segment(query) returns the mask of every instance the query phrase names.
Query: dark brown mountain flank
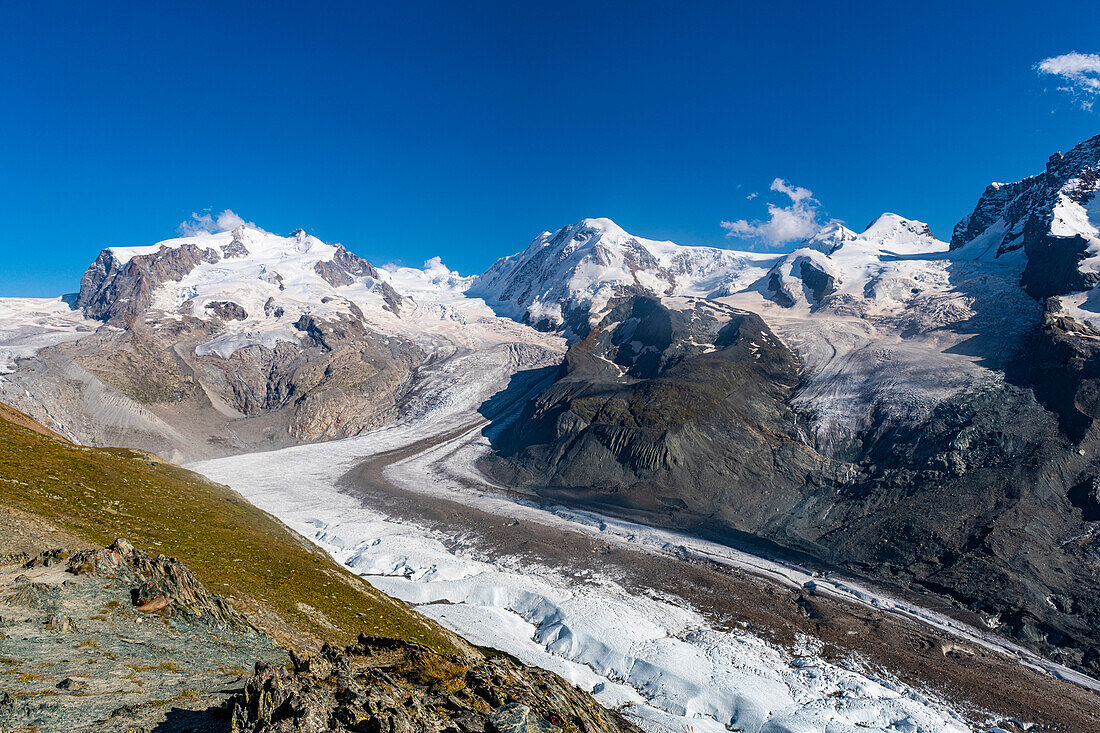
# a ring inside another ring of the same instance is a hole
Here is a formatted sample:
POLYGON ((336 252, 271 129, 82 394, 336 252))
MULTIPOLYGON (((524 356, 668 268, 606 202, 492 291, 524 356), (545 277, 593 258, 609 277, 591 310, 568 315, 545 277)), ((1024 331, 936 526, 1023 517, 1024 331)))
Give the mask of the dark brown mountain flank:
POLYGON ((516 426, 496 436, 500 459, 486 465, 500 479, 552 496, 615 509, 662 523, 756 530, 773 519, 778 507, 788 509, 798 504, 823 474, 824 462, 800 439, 797 416, 787 403, 799 381, 799 361, 757 315, 705 300, 686 300, 673 308, 652 297, 629 298, 612 310, 586 338, 570 347, 555 383, 533 400, 516 426))

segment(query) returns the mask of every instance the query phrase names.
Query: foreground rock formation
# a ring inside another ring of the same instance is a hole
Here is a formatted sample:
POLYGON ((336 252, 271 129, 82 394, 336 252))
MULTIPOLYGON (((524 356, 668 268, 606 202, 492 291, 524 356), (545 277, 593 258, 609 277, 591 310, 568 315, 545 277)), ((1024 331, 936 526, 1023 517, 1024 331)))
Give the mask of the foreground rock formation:
POLYGON ((120 539, 107 548, 74 552, 56 549, 28 557, 24 554, 6 557, 0 567, 0 630, 2 634, 4 690, 0 695, 0 730, 148 730, 185 721, 198 730, 215 730, 219 716, 209 711, 222 705, 223 689, 235 687, 257 660, 278 661, 286 654, 219 596, 210 593, 185 566, 170 558, 150 556, 120 539))
POLYGON ((234 730, 242 733, 328 731, 383 731, 403 733, 418 731, 450 731, 454 733, 634 733, 640 730, 617 713, 602 707, 590 697, 553 674, 524 666, 502 654, 490 652, 482 659, 447 657, 415 644, 363 636, 342 650, 326 646, 315 656, 302 658, 295 655, 290 665, 260 664, 239 693, 228 701, 234 730))

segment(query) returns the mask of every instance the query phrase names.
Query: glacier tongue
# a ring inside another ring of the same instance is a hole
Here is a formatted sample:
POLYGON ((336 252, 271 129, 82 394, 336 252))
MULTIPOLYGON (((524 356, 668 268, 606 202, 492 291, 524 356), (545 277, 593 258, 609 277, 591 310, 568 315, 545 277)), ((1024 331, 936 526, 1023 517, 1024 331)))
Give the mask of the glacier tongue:
POLYGON ((606 705, 619 706, 648 732, 750 730, 759 732, 901 730, 968 731, 968 724, 949 705, 888 677, 868 671, 859 663, 844 665, 826 661, 814 641, 806 639, 794 650, 786 650, 746 630, 717 630, 697 611, 664 597, 656 588, 651 594, 629 591, 612 578, 595 575, 574 581, 555 568, 520 557, 497 557, 406 521, 397 521, 341 491, 342 478, 361 460, 448 434, 459 435, 394 466, 394 479, 426 493, 473 492, 476 505, 501 504, 500 521, 538 516, 578 531, 594 531, 582 523, 593 518, 559 508, 550 513, 470 487, 471 454, 484 446, 460 428, 478 422, 477 406, 506 385, 513 371, 545 363, 546 353, 535 356, 504 347, 491 332, 471 332, 452 323, 451 328, 467 344, 472 335, 491 338, 481 348, 440 361, 424 371, 425 388, 414 397, 403 420, 393 426, 349 440, 205 462, 191 467, 220 482, 228 483, 250 501, 276 515, 384 591, 406 601, 470 639, 509 652, 524 661, 554 671, 595 694, 606 705), (456 480, 430 470, 427 484, 421 471, 440 461, 456 472, 456 480))

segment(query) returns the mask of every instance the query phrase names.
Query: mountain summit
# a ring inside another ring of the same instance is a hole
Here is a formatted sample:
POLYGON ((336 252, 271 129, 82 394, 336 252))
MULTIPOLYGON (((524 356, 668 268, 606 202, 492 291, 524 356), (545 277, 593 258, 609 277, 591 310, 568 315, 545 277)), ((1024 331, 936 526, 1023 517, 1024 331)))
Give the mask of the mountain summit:
POLYGON ((950 248, 965 257, 985 260, 1027 263, 1021 284, 1036 298, 1089 290, 1100 281, 1100 203, 1095 196, 1100 183, 1100 134, 1077 145, 1066 154, 1056 153, 1050 157, 1043 172, 1014 183, 993 183, 988 186, 972 212, 955 225, 950 248))
POLYGON ((346 306, 321 307, 328 301, 347 302, 349 293, 340 290, 356 284, 359 295, 371 292, 381 297, 389 309, 398 310, 401 299, 380 271, 339 244, 329 245, 299 229, 285 237, 242 225, 226 232, 206 233, 160 242, 151 246, 105 248, 83 276, 77 304, 90 317, 109 321, 136 316, 150 309, 202 318, 214 313, 230 313, 233 320, 256 322, 274 318, 294 321, 301 315, 351 310, 346 306))
POLYGON ((740 290, 757 278, 775 256, 707 247, 693 247, 645 239, 629 234, 609 219, 586 219, 553 232, 543 232, 523 252, 497 260, 476 282, 469 293, 483 297, 503 314, 523 321, 543 330, 563 328, 581 337, 590 329, 589 317, 604 311, 612 299, 633 295, 688 295, 704 297, 740 290))

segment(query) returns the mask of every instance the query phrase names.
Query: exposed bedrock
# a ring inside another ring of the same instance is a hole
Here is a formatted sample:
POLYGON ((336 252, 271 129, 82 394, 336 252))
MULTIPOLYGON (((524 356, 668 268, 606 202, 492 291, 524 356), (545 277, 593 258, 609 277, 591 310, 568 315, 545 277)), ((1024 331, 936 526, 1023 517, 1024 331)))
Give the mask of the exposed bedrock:
POLYGON ((82 340, 45 349, 0 386, 0 396, 84 443, 103 445, 122 444, 151 451, 176 461, 249 450, 268 449, 300 442, 347 437, 392 421, 424 353, 404 339, 379 336, 353 317, 325 320, 312 317, 300 323, 299 339, 247 345, 224 357, 214 353, 198 355, 195 348, 213 337, 219 323, 191 317, 164 320, 128 319, 127 330, 104 329, 82 340))
POLYGON ((825 464, 800 438, 797 416, 786 404, 798 382, 799 362, 793 353, 776 338, 757 315, 706 301, 689 301, 683 310, 672 310, 653 297, 633 297, 613 309, 586 339, 571 346, 555 383, 530 403, 515 429, 496 438, 499 456, 486 464, 491 473, 549 496, 571 498, 634 515, 653 515, 658 523, 717 525, 752 531, 766 524, 779 507, 794 507, 827 472, 825 464))
POLYGON ((216 263, 221 257, 212 248, 202 249, 189 243, 175 248, 164 247, 153 253, 134 256, 122 265, 110 250, 103 250, 95 261, 83 275, 76 306, 82 309, 88 317, 107 321, 136 316, 144 312, 152 304, 154 292, 159 285, 170 280, 179 281, 201 263, 216 263))

